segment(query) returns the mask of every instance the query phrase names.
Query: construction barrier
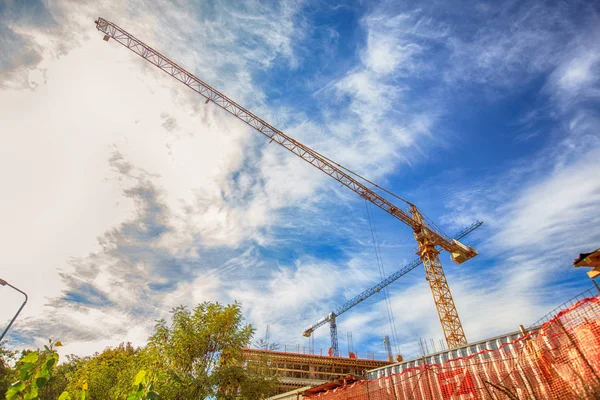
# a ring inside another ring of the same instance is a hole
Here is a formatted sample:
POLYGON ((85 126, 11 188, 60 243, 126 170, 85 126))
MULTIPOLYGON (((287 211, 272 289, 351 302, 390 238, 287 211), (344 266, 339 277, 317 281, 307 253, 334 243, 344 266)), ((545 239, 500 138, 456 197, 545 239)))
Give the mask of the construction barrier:
POLYGON ((407 369, 398 374, 382 377, 378 379, 361 381, 326 392, 306 397, 310 399, 343 400, 407 400, 436 399, 451 400, 491 399, 530 400, 555 399, 600 399, 600 300, 594 297, 581 300, 542 325, 539 330, 505 344, 496 350, 485 350, 463 358, 452 359, 442 364, 425 364, 407 369))

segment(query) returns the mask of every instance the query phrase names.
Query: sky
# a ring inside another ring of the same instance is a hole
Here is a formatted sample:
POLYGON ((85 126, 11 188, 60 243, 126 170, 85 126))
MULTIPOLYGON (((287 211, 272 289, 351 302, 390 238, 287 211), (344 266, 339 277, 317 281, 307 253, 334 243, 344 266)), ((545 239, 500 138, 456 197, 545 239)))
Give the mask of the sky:
MULTIPOLYGON (((157 321, 178 305, 193 306, 204 301, 241 302, 246 320, 255 326, 257 341, 269 330, 269 341, 282 347, 308 346, 303 329, 416 257, 411 229, 263 136, 115 42, 105 42, 93 23, 98 16, 110 20, 292 137, 417 205, 448 235, 480 219, 485 224, 463 240, 480 254, 458 267, 443 253, 441 259, 468 341, 477 341, 528 326, 558 305, 593 285, 584 270, 571 267, 574 257, 600 247, 600 4, 592 1, 528 1, 477 2, 439 1, 206 1, 129 1, 0 0, 0 156, 1 278, 28 293, 29 301, 6 339, 10 348, 39 347, 48 337, 63 341, 62 354, 88 355, 126 341, 143 346, 157 321), (383 271, 378 268, 376 249, 380 248, 383 271)), ((419 339, 444 338, 424 271, 421 266, 389 286, 389 301, 397 334, 393 349, 407 358, 419 355, 419 339)), ((357 355, 384 357, 383 336, 392 334, 384 294, 379 293, 337 318, 341 353, 346 355, 348 331, 357 355)), ((21 294, 0 286, 0 321, 3 328, 22 303, 21 294)), ((315 332, 315 349, 329 348, 329 330, 326 325, 315 332)))

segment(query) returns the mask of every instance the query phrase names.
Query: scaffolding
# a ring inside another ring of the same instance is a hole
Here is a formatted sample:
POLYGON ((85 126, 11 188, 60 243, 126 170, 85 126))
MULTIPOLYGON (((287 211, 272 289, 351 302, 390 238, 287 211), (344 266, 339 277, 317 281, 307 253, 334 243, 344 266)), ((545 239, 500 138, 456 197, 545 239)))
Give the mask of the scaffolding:
POLYGON ((365 379, 367 371, 389 365, 389 361, 366 359, 336 357, 306 354, 244 348, 242 350, 246 364, 266 362, 279 378, 280 384, 278 394, 306 386, 314 386, 329 382, 350 375, 365 379))

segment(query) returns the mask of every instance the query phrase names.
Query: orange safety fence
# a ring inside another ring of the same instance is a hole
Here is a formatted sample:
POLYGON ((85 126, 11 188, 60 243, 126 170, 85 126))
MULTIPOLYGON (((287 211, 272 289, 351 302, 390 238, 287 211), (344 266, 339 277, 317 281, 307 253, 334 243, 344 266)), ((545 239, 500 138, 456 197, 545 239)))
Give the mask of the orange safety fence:
POLYGON ((337 400, 425 400, 508 399, 512 400, 521 399, 543 400, 550 399, 600 399, 600 300, 594 297, 581 300, 542 325, 539 330, 505 344, 496 350, 485 350, 466 357, 452 359, 442 364, 425 364, 407 369, 398 374, 387 376, 374 380, 364 380, 326 392, 306 397, 310 399, 337 400))

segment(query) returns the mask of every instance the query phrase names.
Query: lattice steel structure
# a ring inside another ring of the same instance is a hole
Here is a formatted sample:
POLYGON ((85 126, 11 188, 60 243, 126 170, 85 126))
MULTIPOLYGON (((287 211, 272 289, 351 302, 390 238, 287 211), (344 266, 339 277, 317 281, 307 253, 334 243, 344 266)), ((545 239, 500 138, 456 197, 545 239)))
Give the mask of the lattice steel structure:
POLYGON ((413 204, 394 195, 397 198, 405 202, 411 208, 408 213, 365 185, 370 184, 392 195, 391 193, 347 169, 314 150, 309 148, 285 134, 198 78, 163 55, 142 42, 115 24, 99 17, 95 22, 97 29, 105 34, 103 39, 107 41, 111 38, 206 98, 206 102, 212 102, 261 133, 273 142, 278 144, 342 184, 413 229, 419 245, 419 254, 423 262, 434 297, 448 346, 453 347, 465 344, 466 340, 453 301, 446 301, 452 297, 443 272, 436 254, 429 250, 437 246, 450 253, 454 262, 461 263, 477 255, 475 250, 449 238, 433 226, 425 222, 421 214, 413 204), (427 264, 435 267, 427 268, 427 264))

